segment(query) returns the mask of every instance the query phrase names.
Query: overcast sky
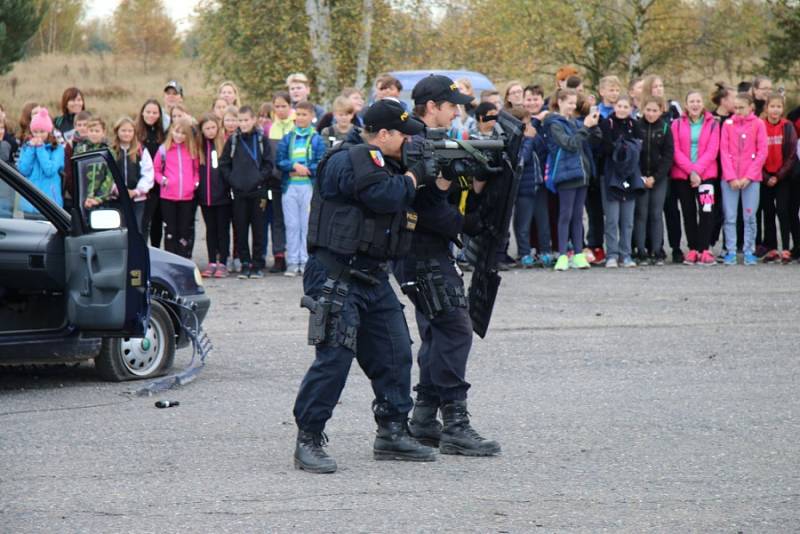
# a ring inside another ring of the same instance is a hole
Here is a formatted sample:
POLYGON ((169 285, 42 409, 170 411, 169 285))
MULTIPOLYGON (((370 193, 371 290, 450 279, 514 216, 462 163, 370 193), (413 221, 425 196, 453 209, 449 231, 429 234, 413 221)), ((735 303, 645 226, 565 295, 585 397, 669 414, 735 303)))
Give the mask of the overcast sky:
MULTIPOLYGON (((178 26, 179 30, 185 30, 188 25, 188 18, 192 13, 199 0, 167 0, 164 2, 168 14, 175 21, 178 26)), ((111 15, 120 2, 117 0, 88 0, 87 18, 103 18, 111 15)))

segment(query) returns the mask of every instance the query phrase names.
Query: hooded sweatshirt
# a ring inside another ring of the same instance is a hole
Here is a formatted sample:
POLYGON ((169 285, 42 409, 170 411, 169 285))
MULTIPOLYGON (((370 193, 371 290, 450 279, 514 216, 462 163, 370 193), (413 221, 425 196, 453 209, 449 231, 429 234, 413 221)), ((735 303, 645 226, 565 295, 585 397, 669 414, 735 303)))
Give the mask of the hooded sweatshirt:
POLYGON ((767 157, 767 136, 765 124, 753 112, 746 116, 736 114, 724 121, 720 143, 720 153, 724 180, 729 181, 745 178, 758 182, 762 181, 762 170, 767 157))

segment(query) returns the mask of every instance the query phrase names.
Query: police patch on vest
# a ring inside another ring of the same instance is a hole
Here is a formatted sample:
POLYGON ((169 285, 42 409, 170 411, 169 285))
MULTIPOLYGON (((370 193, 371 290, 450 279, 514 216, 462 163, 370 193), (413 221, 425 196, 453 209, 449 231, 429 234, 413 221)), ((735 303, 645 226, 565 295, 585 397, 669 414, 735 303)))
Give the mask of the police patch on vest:
POLYGON ((382 153, 378 150, 370 150, 369 152, 372 159, 376 166, 381 167, 381 168, 385 166, 385 162, 383 158, 382 153))

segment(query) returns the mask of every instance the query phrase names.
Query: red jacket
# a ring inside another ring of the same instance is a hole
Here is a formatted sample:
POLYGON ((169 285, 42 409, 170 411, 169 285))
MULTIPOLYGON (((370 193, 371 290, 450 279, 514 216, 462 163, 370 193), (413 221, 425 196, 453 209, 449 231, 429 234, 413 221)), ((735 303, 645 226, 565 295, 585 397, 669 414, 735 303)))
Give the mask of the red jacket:
POLYGON ((675 152, 674 162, 670 174, 672 179, 684 180, 688 179, 692 171, 697 172, 703 181, 718 177, 717 158, 720 140, 718 132, 719 125, 711 113, 705 111, 702 129, 698 142, 697 157, 695 162, 691 162, 691 125, 687 114, 672 122, 671 129, 673 135, 675 152))
POLYGON ((725 120, 723 124, 720 145, 720 153, 724 180, 729 181, 746 178, 759 183, 762 179, 762 170, 767 157, 767 137, 765 124, 752 113, 744 117, 737 114, 725 120))
POLYGON ((767 119, 763 119, 766 127, 768 147, 767 156, 763 171, 765 179, 771 176, 776 176, 779 181, 787 177, 791 171, 797 156, 796 152, 797 140, 797 136, 794 128, 791 122, 785 119, 781 119, 777 124, 772 124, 767 119))

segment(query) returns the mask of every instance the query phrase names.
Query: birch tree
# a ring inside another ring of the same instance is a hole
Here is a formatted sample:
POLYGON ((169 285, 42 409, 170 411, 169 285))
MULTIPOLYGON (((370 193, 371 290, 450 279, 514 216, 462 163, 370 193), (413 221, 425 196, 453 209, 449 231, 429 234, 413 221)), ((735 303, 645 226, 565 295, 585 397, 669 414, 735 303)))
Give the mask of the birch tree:
POLYGON ((313 58, 317 75, 316 80, 318 93, 325 106, 328 108, 333 98, 333 93, 337 87, 336 68, 332 52, 331 23, 331 13, 330 6, 327 0, 306 0, 305 5, 310 42, 311 53, 313 58))
POLYGON ((358 48, 355 77, 355 87, 362 89, 366 86, 372 39, 372 29, 374 17, 374 8, 372 0, 363 0, 362 11, 361 37, 358 48))

